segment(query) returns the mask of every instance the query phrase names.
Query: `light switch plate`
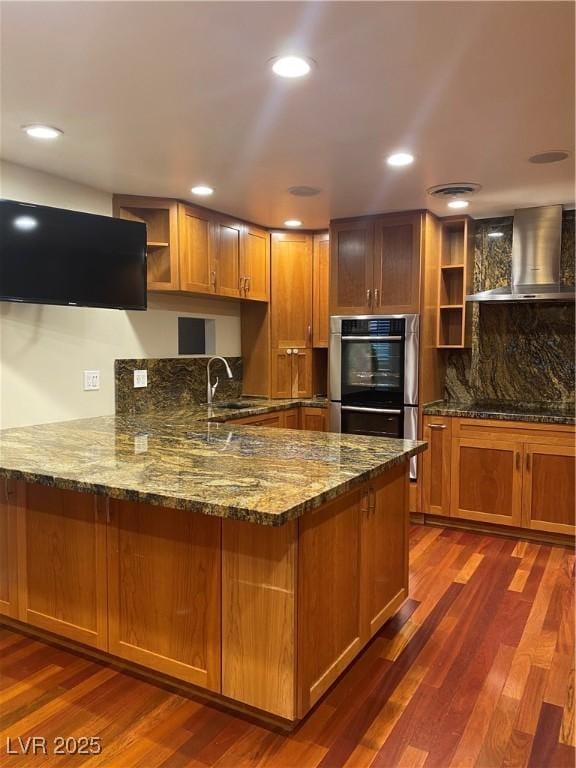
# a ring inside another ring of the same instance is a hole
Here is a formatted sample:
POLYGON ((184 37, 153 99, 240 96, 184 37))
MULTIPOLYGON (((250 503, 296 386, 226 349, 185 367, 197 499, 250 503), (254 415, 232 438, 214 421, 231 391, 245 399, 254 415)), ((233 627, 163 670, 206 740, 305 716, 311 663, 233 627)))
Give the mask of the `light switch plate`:
POLYGON ((147 387, 148 383, 147 378, 147 369, 142 370, 134 370, 134 388, 143 388, 147 387))
POLYGON ((100 370, 85 370, 83 374, 83 385, 84 391, 94 391, 100 389, 100 370))

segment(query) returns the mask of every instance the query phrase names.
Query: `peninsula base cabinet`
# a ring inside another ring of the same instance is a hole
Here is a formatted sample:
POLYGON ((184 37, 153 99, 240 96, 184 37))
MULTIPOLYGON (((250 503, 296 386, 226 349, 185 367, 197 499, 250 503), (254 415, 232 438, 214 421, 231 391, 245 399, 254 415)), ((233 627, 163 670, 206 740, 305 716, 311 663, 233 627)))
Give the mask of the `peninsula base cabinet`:
POLYGON ((408 463, 403 462, 368 482, 283 525, 265 525, 15 481, 4 482, 0 503, 0 622, 26 625, 118 658, 202 690, 235 707, 293 722, 302 718, 408 596, 408 463))
POLYGON ((575 488, 576 454, 574 446, 575 428, 567 425, 424 416, 424 437, 429 443, 429 450, 423 457, 422 509, 424 513, 558 534, 575 535, 575 488))

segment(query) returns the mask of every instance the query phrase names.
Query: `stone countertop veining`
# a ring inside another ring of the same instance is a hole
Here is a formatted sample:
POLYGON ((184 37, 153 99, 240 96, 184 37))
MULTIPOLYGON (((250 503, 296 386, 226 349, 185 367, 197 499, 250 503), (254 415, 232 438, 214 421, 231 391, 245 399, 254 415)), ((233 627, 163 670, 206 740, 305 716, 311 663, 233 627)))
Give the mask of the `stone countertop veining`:
POLYGON ((0 431, 0 476, 156 505, 172 507, 268 525, 280 525, 311 510, 425 450, 425 442, 226 424, 212 419, 241 418, 253 412, 199 406, 195 408, 134 416, 108 416, 9 429, 0 431))
POLYGON ((521 421, 534 423, 574 425, 576 421, 574 406, 536 403, 489 402, 466 403, 451 401, 438 401, 425 405, 423 411, 424 415, 448 416, 509 421, 521 421))

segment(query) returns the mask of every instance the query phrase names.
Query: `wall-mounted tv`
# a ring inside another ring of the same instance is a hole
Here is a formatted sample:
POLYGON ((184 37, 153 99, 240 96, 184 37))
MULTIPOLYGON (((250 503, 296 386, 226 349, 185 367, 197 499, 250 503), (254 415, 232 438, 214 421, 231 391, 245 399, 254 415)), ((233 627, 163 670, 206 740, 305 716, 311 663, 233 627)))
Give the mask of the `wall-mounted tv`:
POLYGON ((124 309, 145 310, 147 305, 146 274, 146 226, 142 223, 44 206, 0 199, 0 300, 19 302, 124 309))

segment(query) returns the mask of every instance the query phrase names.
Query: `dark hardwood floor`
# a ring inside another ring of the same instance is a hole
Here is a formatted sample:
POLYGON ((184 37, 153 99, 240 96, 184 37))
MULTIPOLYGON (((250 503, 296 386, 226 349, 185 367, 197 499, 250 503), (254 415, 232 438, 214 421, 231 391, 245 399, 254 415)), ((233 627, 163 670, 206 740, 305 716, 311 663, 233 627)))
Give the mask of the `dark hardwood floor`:
POLYGON ((332 768, 336 766, 394 768, 514 768, 573 768, 575 761, 574 698, 574 555, 572 550, 447 529, 412 526, 410 599, 298 728, 288 735, 173 693, 70 652, 0 627, 0 762, 8 768, 81 765, 120 768, 241 768, 332 768), (6 755, 6 739, 30 736, 44 736, 50 741, 57 736, 100 736, 103 749, 99 756, 6 755))

